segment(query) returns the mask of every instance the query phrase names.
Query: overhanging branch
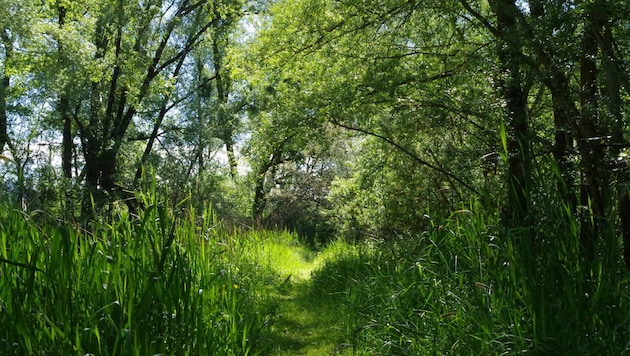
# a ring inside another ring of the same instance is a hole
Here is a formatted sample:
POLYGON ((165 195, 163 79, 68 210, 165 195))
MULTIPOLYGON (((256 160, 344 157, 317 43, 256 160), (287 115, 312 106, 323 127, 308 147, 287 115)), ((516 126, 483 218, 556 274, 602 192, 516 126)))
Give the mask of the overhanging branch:
POLYGON ((434 165, 421 158, 406 148, 391 139, 380 134, 356 127, 344 124, 332 118, 331 123, 342 128, 353 131, 362 133, 379 139, 389 144, 410 157, 418 163, 440 173, 457 182, 478 196, 482 194, 473 187, 458 177, 440 167, 434 165))

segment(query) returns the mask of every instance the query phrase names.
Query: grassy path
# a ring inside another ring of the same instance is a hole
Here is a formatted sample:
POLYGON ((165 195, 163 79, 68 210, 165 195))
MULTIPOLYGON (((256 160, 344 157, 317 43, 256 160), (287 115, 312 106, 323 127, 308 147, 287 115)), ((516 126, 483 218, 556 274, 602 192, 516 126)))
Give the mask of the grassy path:
POLYGON ((310 279, 311 273, 321 262, 321 256, 303 246, 295 245, 291 246, 270 244, 266 246, 266 255, 272 268, 278 272, 282 278, 277 286, 273 290, 273 312, 274 316, 268 337, 272 345, 272 355, 312 355, 351 354, 351 348, 345 343, 346 327, 344 315, 340 311, 339 299, 332 295, 324 296, 319 295, 313 291, 310 279))

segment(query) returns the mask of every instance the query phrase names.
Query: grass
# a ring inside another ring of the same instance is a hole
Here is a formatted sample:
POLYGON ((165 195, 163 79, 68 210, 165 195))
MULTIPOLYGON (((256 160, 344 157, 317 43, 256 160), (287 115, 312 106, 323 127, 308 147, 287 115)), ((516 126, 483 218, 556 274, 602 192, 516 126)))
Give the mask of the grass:
POLYGON ((571 235, 572 227, 555 223, 555 229, 541 236, 534 232, 511 231, 500 228, 495 219, 474 213, 472 209, 458 211, 447 219, 433 221, 432 227, 418 238, 395 241, 371 241, 355 246, 338 242, 327 250, 328 257, 313 274, 311 290, 316 296, 336 295, 349 323, 344 341, 353 346, 355 355, 425 355, 446 354, 469 355, 474 354, 495 355, 528 353, 573 355, 592 354, 630 354, 630 294, 628 273, 620 262, 589 271, 582 267, 571 235))
POLYGON ((251 259, 263 267, 272 277, 265 286, 258 290, 259 305, 263 306, 267 316, 261 339, 261 344, 265 354, 274 355, 325 355, 344 350, 345 330, 342 326, 346 323, 344 315, 339 313, 338 299, 329 297, 325 298, 312 293, 311 273, 323 263, 324 254, 305 246, 290 233, 258 232, 255 240, 260 241, 251 252, 251 259))
POLYGON ((618 261, 605 257, 588 269, 579 261, 573 220, 549 214, 553 230, 518 231, 501 229, 495 217, 476 213, 474 206, 444 219, 430 219, 429 229, 417 238, 392 241, 369 240, 354 245, 338 239, 318 252, 306 247, 291 233, 263 231, 225 231, 208 210, 200 217, 190 211, 177 217, 154 197, 145 197, 147 209, 134 217, 121 210, 113 219, 93 223, 89 231, 63 224, 36 225, 28 215, 8 209, 0 209, 0 354, 95 355, 318 355, 341 354, 351 355, 517 354, 630 354, 630 286, 628 274, 618 261))
POLYGON ((178 219, 168 210, 155 202, 149 202, 147 209, 138 217, 129 216, 123 211, 112 221, 94 223, 90 232, 64 225, 34 226, 29 216, 6 208, 0 217, 0 265, 0 353, 7 355, 41 354, 56 355, 80 354, 111 355, 195 354, 245 355, 252 354, 263 317, 253 308, 254 298, 250 290, 256 283, 247 277, 247 271, 236 269, 232 262, 240 259, 240 252, 234 248, 237 236, 227 236, 215 228, 211 217, 207 217, 199 224, 193 213, 178 219))

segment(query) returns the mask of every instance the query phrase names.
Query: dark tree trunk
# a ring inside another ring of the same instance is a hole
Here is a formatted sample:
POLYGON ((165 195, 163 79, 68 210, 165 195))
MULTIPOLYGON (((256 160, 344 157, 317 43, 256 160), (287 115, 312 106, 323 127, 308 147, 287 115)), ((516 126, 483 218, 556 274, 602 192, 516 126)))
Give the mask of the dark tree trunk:
POLYGON ((506 211, 506 218, 512 221, 515 226, 528 226, 527 220, 529 213, 530 173, 531 169, 530 156, 529 122, 527 108, 527 99, 523 89, 523 80, 521 76, 521 42, 517 19, 518 10, 513 1, 505 0, 489 1, 496 16, 499 39, 498 57, 501 68, 501 89, 506 104, 504 124, 507 144, 508 166, 508 205, 506 211))
POLYGON ((5 145, 9 142, 8 130, 7 99, 7 91, 10 85, 10 77, 4 73, 0 73, 0 155, 4 150, 5 145))
POLYGON ((564 73, 554 68, 553 73, 547 83, 551 93, 555 128, 553 155, 558 167, 560 174, 559 190, 565 203, 570 207, 571 211, 575 214, 577 205, 577 193, 575 189, 576 185, 574 177, 575 168, 571 161, 571 154, 574 148, 574 121, 579 115, 577 107, 572 99, 568 81, 564 73))
POLYGON ((59 108, 62 119, 64 123, 62 134, 62 166, 63 176, 68 179, 72 178, 73 149, 72 121, 72 117, 69 110, 69 103, 67 98, 64 94, 60 101, 59 108))
MULTIPOLYGON (((622 110, 621 84, 623 80, 624 74, 614 54, 614 39, 608 17, 609 17, 607 12, 605 18, 599 22, 599 34, 599 42, 602 53, 602 68, 605 80, 604 102, 608 110, 608 126, 612 128, 611 133, 612 143, 626 145, 627 142, 623 134, 624 130, 624 116, 622 110), (606 25, 602 29, 601 25, 606 25)), ((629 190, 630 176, 625 160, 617 160, 614 179, 615 179, 618 198, 618 214, 621 225, 621 232, 623 243, 623 254, 625 263, 628 269, 630 269, 630 194, 629 190)), ((611 152, 611 157, 618 157, 620 153, 619 147, 613 145, 611 152)), ((616 241, 612 240, 607 244, 611 247, 615 245, 616 241)))
MULTIPOLYGON (((554 34, 547 30, 542 32, 534 26, 528 24, 526 33, 542 66, 542 72, 547 74, 543 77, 543 82, 550 91, 552 100, 554 123, 554 143, 552 153, 559 171, 558 184, 557 184, 561 197, 575 217, 577 205, 577 195, 574 175, 576 168, 571 162, 571 157, 574 147, 574 121, 579 115, 571 94, 570 83, 561 63, 553 59, 555 50, 546 46, 545 39, 554 34)), ((544 18, 547 14, 544 2, 540 0, 529 1, 531 18, 535 22, 550 20, 544 18)))
POLYGON ((589 206, 590 214, 583 219, 581 225, 581 244, 584 256, 591 262, 595 257, 595 247, 605 224, 608 186, 609 182, 608 175, 605 171, 605 150, 601 144, 602 136, 599 125, 598 105, 597 60, 598 51, 597 36, 598 31, 596 6, 592 6, 587 12, 581 46, 580 73, 580 105, 581 109, 579 119, 580 139, 578 143, 582 157, 583 181, 582 205, 589 206))
MULTIPOLYGON (((59 100, 57 109, 61 122, 63 122, 62 131, 61 163, 62 167, 62 174, 65 179, 68 184, 72 176, 74 144, 73 141, 72 124, 73 118, 70 107, 70 95, 69 91, 72 84, 66 83, 59 95, 59 100)), ((68 58, 64 45, 60 39, 58 42, 58 56, 57 60, 60 68, 67 68, 68 58)), ((74 198, 64 189, 64 199, 65 207, 64 212, 68 218, 74 215, 74 198)), ((57 4, 58 16, 58 25, 61 30, 66 26, 66 9, 59 0, 57 4)))
MULTIPOLYGON (((0 154, 3 153, 5 145, 9 143, 8 128, 7 98, 8 91, 10 87, 10 76, 5 72, 6 65, 2 67, 2 72, 0 72, 0 154)), ((0 34, 5 53, 5 63, 12 57, 13 47, 12 41, 7 32, 4 28, 0 28, 1 33, 0 34)))
MULTIPOLYGON (((69 85, 65 85, 63 90, 60 94, 58 109, 63 124, 62 135, 62 166, 63 176, 68 179, 72 177, 72 133, 71 126, 72 118, 70 114, 70 108, 69 93, 66 91, 69 89, 69 85)), ((66 67, 67 60, 66 59, 65 48, 62 42, 59 40, 58 47, 58 63, 61 68, 66 67)), ((66 8, 58 2, 58 23, 60 30, 65 26, 66 8)))

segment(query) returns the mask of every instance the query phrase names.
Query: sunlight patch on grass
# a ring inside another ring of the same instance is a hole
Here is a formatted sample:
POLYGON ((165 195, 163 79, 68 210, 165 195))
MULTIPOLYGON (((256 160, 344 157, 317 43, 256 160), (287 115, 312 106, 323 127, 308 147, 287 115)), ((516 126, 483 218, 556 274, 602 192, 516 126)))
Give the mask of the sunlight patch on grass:
POLYGON ((278 272, 279 275, 287 278, 305 280, 309 279, 312 271, 315 267, 318 253, 299 243, 294 236, 285 232, 272 239, 263 242, 260 249, 258 259, 259 263, 265 265, 278 272))

